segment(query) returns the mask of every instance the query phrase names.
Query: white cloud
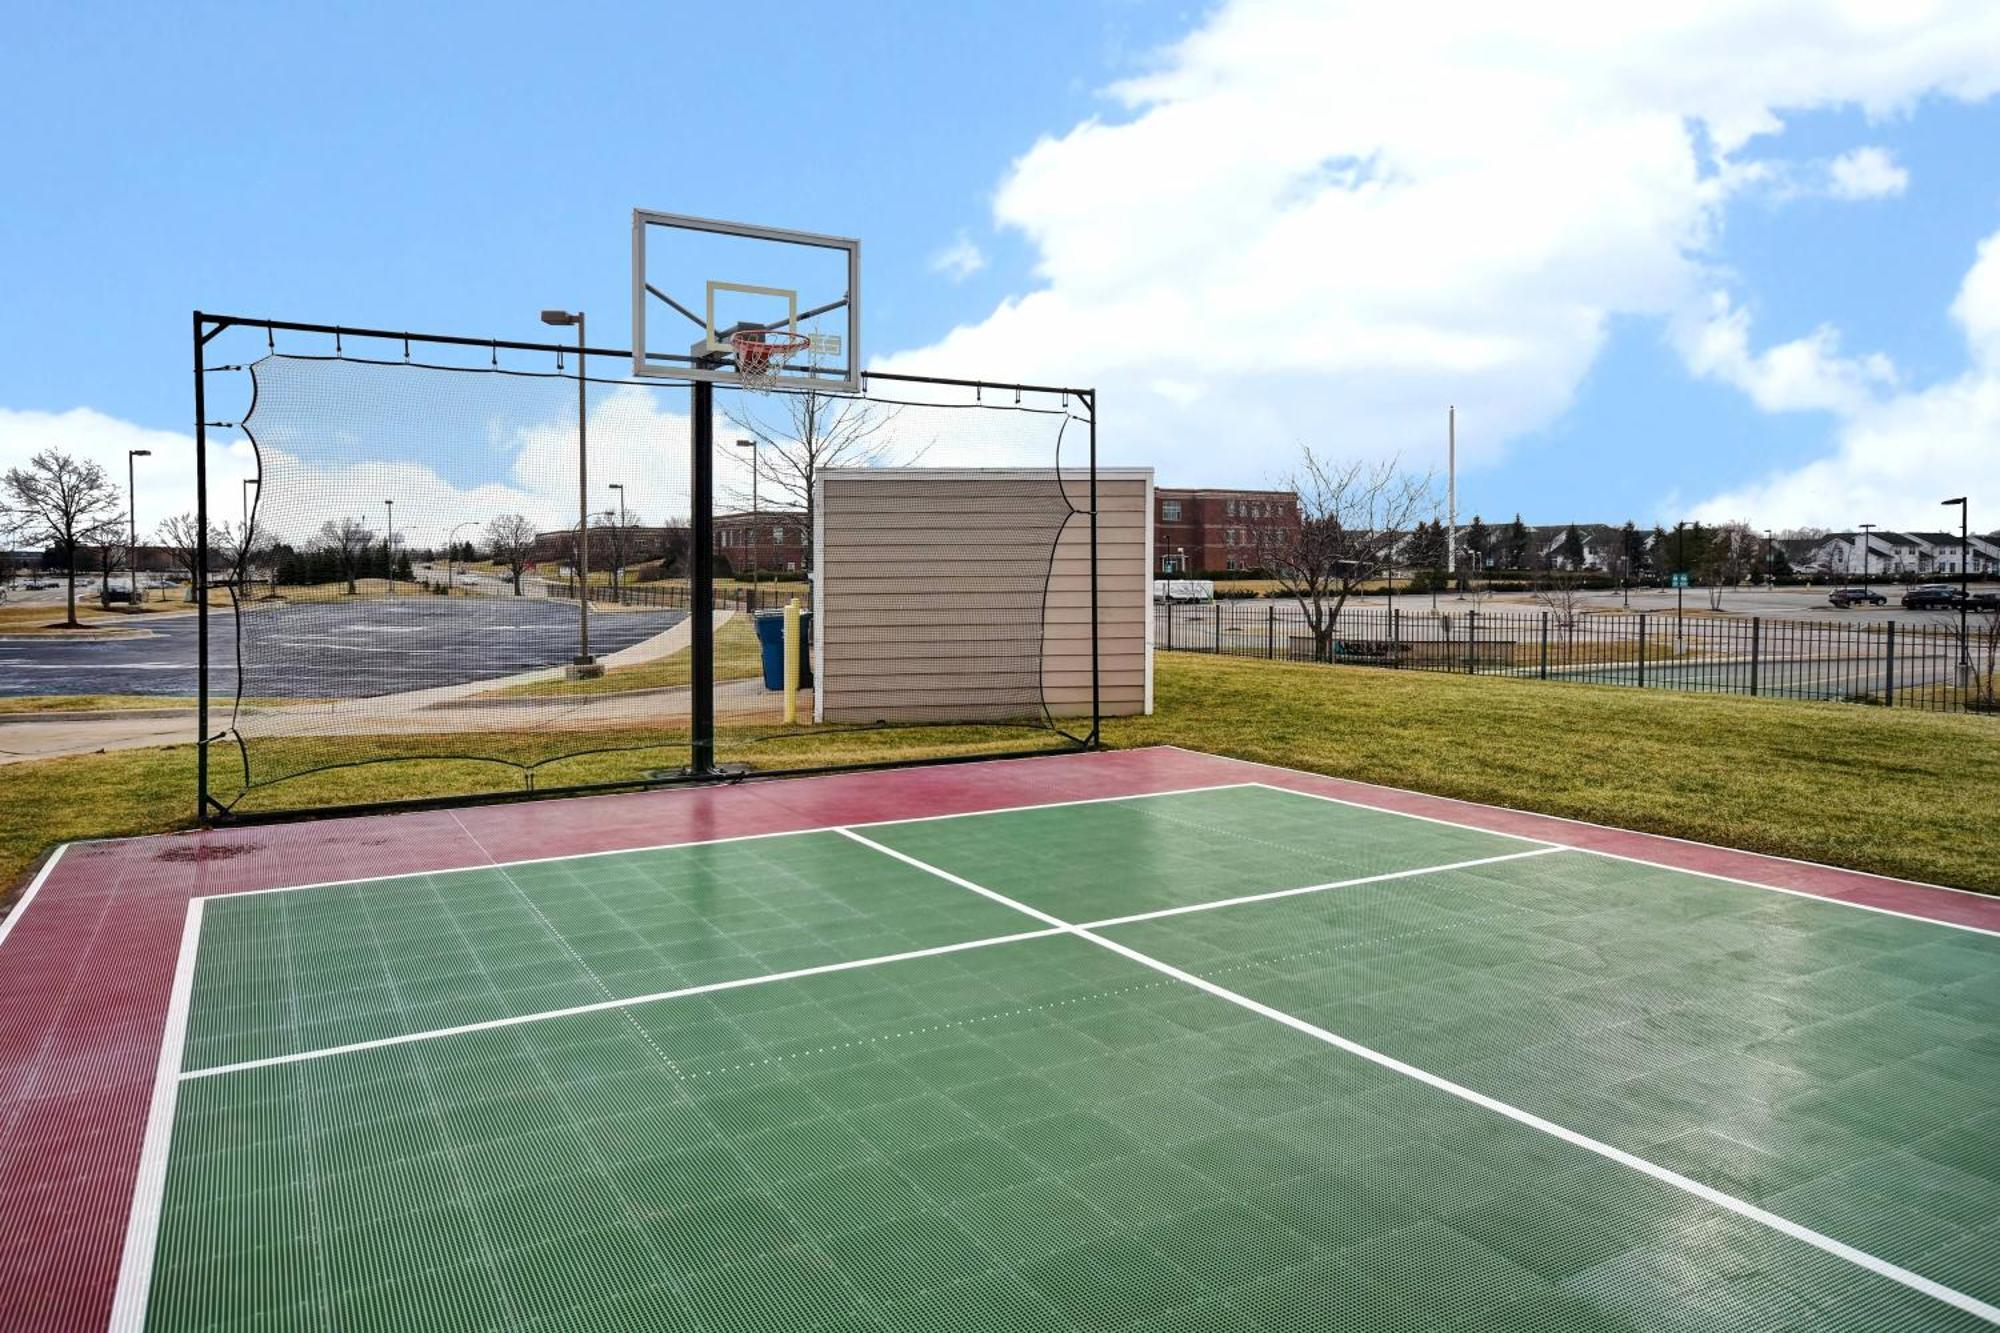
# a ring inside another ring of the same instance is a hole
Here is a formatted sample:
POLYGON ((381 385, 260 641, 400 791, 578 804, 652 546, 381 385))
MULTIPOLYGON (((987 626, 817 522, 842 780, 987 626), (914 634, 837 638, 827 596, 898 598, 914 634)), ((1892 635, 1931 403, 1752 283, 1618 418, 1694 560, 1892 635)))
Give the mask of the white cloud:
MULTIPOLYGON (((2000 7, 1981 2, 1898 6, 1735 0, 1663 7, 1588 3, 1328 5, 1316 0, 1234 0, 1158 58, 1154 71, 1109 90, 1110 111, 1035 143, 1012 166, 995 195, 995 219, 1033 244, 1035 283, 928 347, 888 358, 883 368, 1096 384, 1104 391, 1106 458, 1158 464, 1169 481, 1252 482, 1280 473, 1300 439, 1347 452, 1441 459, 1445 403, 1461 406, 1461 456, 1475 465, 1567 409, 1615 317, 1635 314, 1703 325, 1716 279, 1703 260, 1729 199, 1760 176, 1738 165, 1748 139, 1781 131, 1785 112, 1843 104, 1888 116, 1929 95, 1983 97, 2000 87, 2000 7)), ((1741 373, 1772 401, 1856 399, 1877 388, 1885 367, 1843 357, 1829 334, 1760 356, 1711 347, 1708 374, 1741 373)))
POLYGON ((1758 407, 1768 412, 1818 410, 1849 414, 1859 411, 1896 382, 1896 372, 1889 359, 1877 353, 1853 358, 1843 354, 1838 330, 1824 324, 1806 336, 1756 352, 1751 351, 1749 313, 1732 305, 1726 292, 1711 293, 1705 318, 1677 320, 1674 338, 1685 362, 1694 373, 1730 384, 1746 393, 1758 407))
POLYGON ((1889 150, 1865 145, 1832 159, 1828 169, 1830 192, 1837 198, 1852 200, 1872 199, 1900 195, 1907 189, 1909 172, 1897 163, 1889 150))
POLYGON ((934 254, 929 265, 932 270, 943 274, 955 282, 962 281, 986 267, 986 259, 980 248, 962 231, 952 243, 934 254))
POLYGON ((1751 513, 1762 526, 1841 526, 1864 521, 1928 529, 1941 526, 1939 500, 1958 493, 1985 498, 1987 512, 1973 516, 1982 527, 2000 521, 1994 502, 2000 501, 2000 437, 2000 231, 1984 240, 1950 310, 1968 345, 1972 364, 1962 375, 1937 385, 1907 392, 1846 394, 1844 386, 1855 364, 1822 359, 1815 375, 1801 375, 1801 381, 1821 388, 1829 405, 1841 414, 1833 452, 1806 465, 1721 494, 1692 507, 1691 516, 1708 520, 1751 513))
MULTIPOLYGON (((192 438, 187 434, 143 427, 85 407, 55 412, 0 409, 0 471, 23 466, 38 452, 51 448, 101 465, 123 495, 128 477, 127 450, 150 449, 150 457, 134 459, 129 471, 135 482, 137 524, 143 540, 166 516, 194 512, 194 458, 192 438)), ((241 479, 255 475, 255 461, 248 444, 232 432, 211 432, 208 486, 218 508, 217 520, 237 518, 243 492, 241 479)))

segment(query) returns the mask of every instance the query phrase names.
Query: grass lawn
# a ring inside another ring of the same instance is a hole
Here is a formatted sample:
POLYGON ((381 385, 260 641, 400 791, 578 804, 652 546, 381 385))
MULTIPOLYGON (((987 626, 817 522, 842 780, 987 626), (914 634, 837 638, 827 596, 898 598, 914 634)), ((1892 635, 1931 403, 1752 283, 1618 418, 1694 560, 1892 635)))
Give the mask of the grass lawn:
MULTIPOLYGON (((1106 740, 1116 746, 1168 743, 1339 776, 2000 893, 2000 833, 1979 794, 2000 790, 2000 719, 1811 703, 1161 654, 1155 717, 1107 721, 1106 740)), ((0 767, 0 883, 18 887, 48 847, 64 840, 185 828, 193 809, 193 749, 182 745, 0 767)), ((861 731, 725 727, 718 738, 721 757, 766 768, 1033 747, 1041 733, 996 727, 861 731)), ((473 792, 520 783, 521 772, 492 764, 434 760, 336 770, 278 785, 269 794, 285 805, 473 792)), ((676 735, 654 732, 592 734, 602 747, 650 746, 553 761, 535 770, 538 787, 613 779, 686 761, 676 735)), ((573 738, 527 734, 486 738, 494 752, 532 763, 573 738)), ((425 738, 367 739, 374 753, 396 745, 435 749, 425 738)), ((292 742, 325 751, 325 739, 292 742)))
POLYGON ((192 697, 145 695, 98 695, 0 696, 0 714, 15 714, 69 711, 107 712, 195 707, 197 701, 192 697))

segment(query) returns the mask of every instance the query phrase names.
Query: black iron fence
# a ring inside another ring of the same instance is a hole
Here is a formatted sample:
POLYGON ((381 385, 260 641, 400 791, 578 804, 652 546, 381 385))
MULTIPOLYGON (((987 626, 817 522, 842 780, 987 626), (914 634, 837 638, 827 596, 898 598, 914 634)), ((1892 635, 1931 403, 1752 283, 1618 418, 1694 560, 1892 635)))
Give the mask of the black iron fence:
POLYGON ((1261 600, 1155 605, 1155 643, 1162 649, 1258 658, 1802 699, 1835 700, 1947 711, 2000 712, 1996 655, 2000 655, 2000 622, 1990 613, 1972 619, 1963 637, 1957 621, 1832 623, 1699 614, 1520 611, 1348 608, 1316 632, 1297 603, 1261 600))
MULTIPOLYGON (((689 609, 691 593, 686 585, 627 585, 621 586, 593 585, 590 600, 593 604, 610 604, 652 609, 689 609)), ((713 590, 712 603, 716 609, 749 612, 783 609, 790 599, 797 596, 803 605, 808 599, 795 589, 753 587, 717 588, 713 590)), ((575 600, 576 588, 575 582, 552 581, 541 585, 546 596, 575 600)))

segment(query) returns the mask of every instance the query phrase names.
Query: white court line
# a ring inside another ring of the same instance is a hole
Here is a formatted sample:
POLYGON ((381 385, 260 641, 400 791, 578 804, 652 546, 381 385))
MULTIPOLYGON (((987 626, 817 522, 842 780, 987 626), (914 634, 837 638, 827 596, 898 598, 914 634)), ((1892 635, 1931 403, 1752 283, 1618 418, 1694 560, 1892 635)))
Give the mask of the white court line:
MULTIPOLYGON (((898 962, 1050 936, 1070 930, 1071 926, 1049 917, 1050 928, 809 967, 621 998, 612 998, 569 1007, 359 1041, 338 1046, 260 1058, 187 1071, 180 1078, 197 1079, 526 1024, 553 1019, 898 962)), ((1157 910, 1088 923, 1084 928, 1105 927, 1475 867, 1569 850, 1561 847, 1546 846, 1487 858, 1397 871, 1157 910)), ((827 829, 933 876, 945 875, 942 871, 842 827, 827 829)), ((981 893, 979 886, 953 878, 953 882, 981 893)), ((1003 905, 1019 909, 1012 900, 1002 898, 1003 905)))
POLYGON ((1390 872, 1344 880, 1246 895, 1086 922, 1080 928, 1089 930, 1142 922, 1235 906, 1276 900, 1307 894, 1474 868, 1570 851, 1567 847, 1551 845, 1482 858, 1390 872))
POLYGON ((952 820, 1029 811, 1129 801, 1268 786, 1259 782, 1243 781, 1150 792, 1133 793, 956 812, 944 814, 836 824, 707 839, 697 839, 462 866, 276 886, 209 895, 218 899, 231 899, 441 875, 456 875, 533 865, 792 837, 830 832, 849 827, 881 827, 952 820))
POLYGON ((519 1026, 547 1020, 732 990, 983 948, 1062 933, 1054 929, 1021 932, 867 958, 811 966, 780 973, 762 974, 627 997, 607 999, 563 1008, 359 1041, 337 1046, 206 1067, 181 1073, 181 1080, 193 1080, 460 1035, 519 1026))
POLYGON ((143 1328, 146 1315, 166 1179, 167 1159, 177 1101, 179 1071, 185 1038, 203 911, 203 900, 197 897, 189 903, 159 1054, 111 1317, 107 1327, 115 1333, 143 1328))
MULTIPOLYGON (((1999 938, 2000 930, 1959 923, 1878 906, 1750 880, 1625 854, 1571 844, 1551 843, 1580 854, 1612 859, 1822 903, 1838 905, 1915 922, 1999 938)), ((1324 802, 1481 832, 1491 831, 1430 816, 1384 809, 1348 799, 1259 782, 1248 785, 1324 802)), ((1500 834, 1496 836, 1518 837, 1522 835, 1500 834)))
POLYGON ((50 876, 70 844, 64 843, 58 845, 40 869, 4 921, 0 921, 0 945, 4 942, 50 876))
POLYGON ((1598 1155, 1985 1320, 2000 1324, 1999 1308, 1674 1171, 1391 1056, 1142 953, 1082 926, 1074 925, 959 876, 849 832, 849 836, 946 881, 1006 905, 1153 970, 1389 1070, 1598 1155))

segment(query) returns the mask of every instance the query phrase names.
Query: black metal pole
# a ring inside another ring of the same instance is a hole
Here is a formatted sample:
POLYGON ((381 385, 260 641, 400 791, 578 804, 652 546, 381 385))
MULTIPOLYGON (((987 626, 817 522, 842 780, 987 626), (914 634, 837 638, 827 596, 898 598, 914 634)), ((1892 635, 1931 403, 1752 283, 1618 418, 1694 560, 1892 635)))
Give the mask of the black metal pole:
POLYGON ((691 564, 690 569, 691 733, 690 771, 696 776, 715 772, 713 674, 713 384, 706 380, 696 380, 691 394, 691 564))
POLYGON ((196 503, 196 553, 192 581, 197 607, 197 726, 197 821, 206 822, 209 799, 208 760, 209 711, 209 631, 207 595, 208 533, 205 449, 205 345, 203 335, 204 315, 197 309, 192 316, 193 373, 194 381, 196 503))
POLYGON ((1094 747, 1100 743, 1101 710, 1099 588, 1099 560, 1097 428, 1097 407, 1094 389, 1087 399, 1090 410, 1089 433, 1089 489, 1090 499, 1089 528, 1090 557, 1089 578, 1091 622, 1091 692, 1092 714, 1088 744, 1094 747))

